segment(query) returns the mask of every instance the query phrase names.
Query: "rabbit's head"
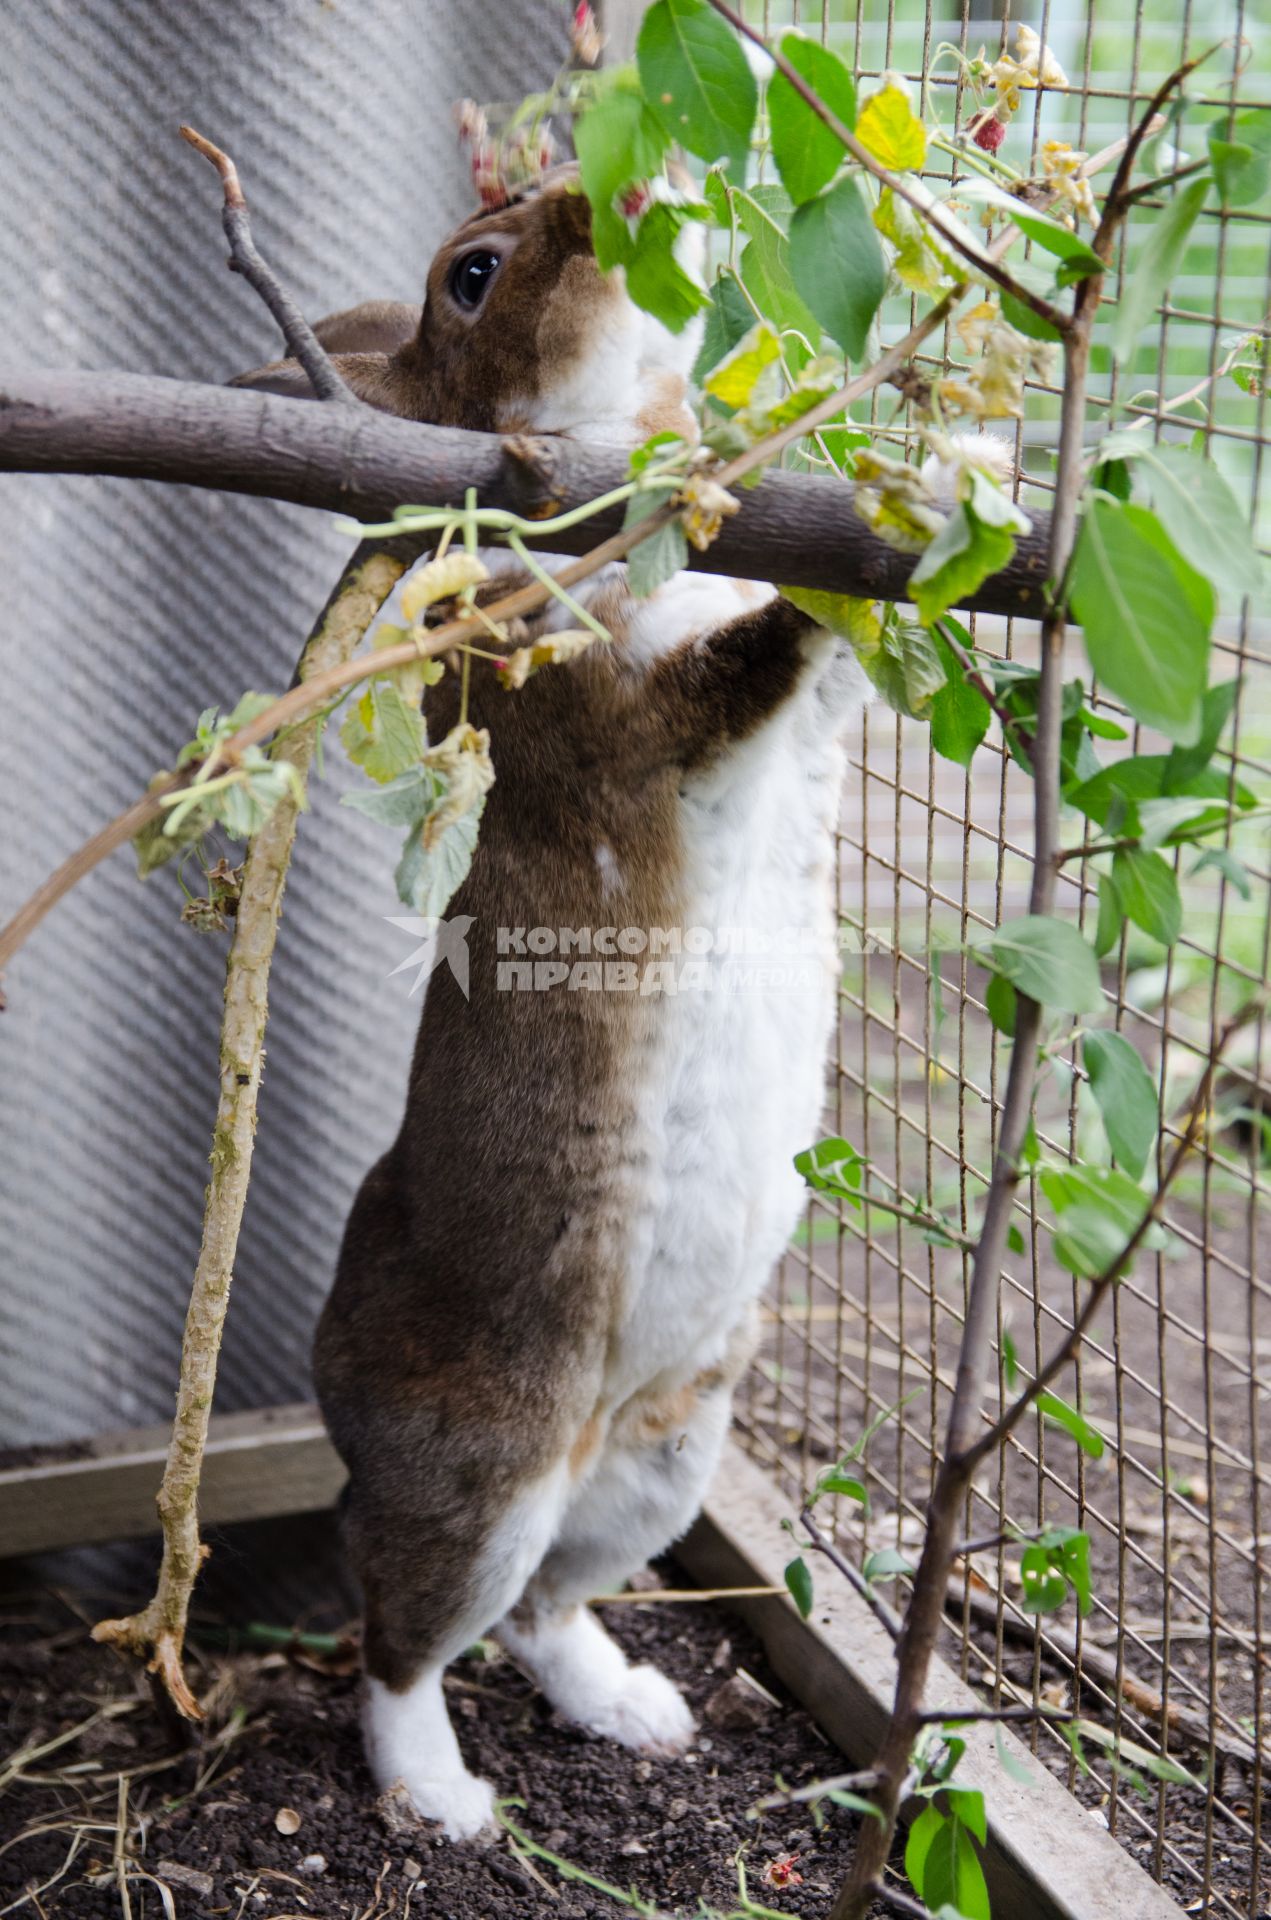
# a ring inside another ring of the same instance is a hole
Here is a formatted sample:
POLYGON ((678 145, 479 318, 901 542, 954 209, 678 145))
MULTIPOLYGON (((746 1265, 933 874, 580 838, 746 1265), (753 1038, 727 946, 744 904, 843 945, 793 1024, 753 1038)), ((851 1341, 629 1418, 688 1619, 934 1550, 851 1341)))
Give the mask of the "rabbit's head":
MULTIPOLYGON (((590 205, 579 189, 576 167, 560 167, 504 207, 474 213, 446 239, 431 262, 423 310, 378 301, 334 316, 315 330, 358 397, 383 410, 421 421, 492 431, 533 431, 633 446, 663 429, 694 433, 686 399, 687 377, 698 342, 696 327, 675 337, 629 299, 621 270, 602 275, 593 256, 590 205)), ((242 377, 234 383, 309 398, 308 380, 295 361, 282 361, 242 377)))

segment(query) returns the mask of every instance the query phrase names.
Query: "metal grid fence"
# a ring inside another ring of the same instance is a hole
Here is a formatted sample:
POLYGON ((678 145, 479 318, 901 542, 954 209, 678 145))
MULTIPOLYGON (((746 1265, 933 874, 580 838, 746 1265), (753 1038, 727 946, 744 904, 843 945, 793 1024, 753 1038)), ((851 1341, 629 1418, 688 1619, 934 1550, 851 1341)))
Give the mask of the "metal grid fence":
MULTIPOLYGON (((1023 1615, 1010 1549, 974 1556, 950 1597, 963 1671, 996 1699, 1070 1702, 1118 1738, 1179 1756, 1203 1785, 1134 1784, 1094 1757, 1086 1777, 1056 1732, 1036 1730, 1037 1756, 1062 1774, 1188 1912, 1253 1917, 1271 1910, 1261 1751, 1271 1646, 1265 1601, 1271 1383, 1271 1276, 1259 1243, 1268 1219, 1271 1107, 1262 1020, 1247 1027, 1215 1094, 1202 1148, 1168 1206, 1169 1247, 1139 1260, 1064 1384, 1107 1443, 1096 1461, 1039 1420, 1028 1424, 977 1481, 967 1538, 1048 1523, 1078 1523, 1091 1534, 1096 1603, 1086 1622, 1023 1615)), ((847 941, 828 1131, 843 1134, 868 1157, 878 1189, 973 1224, 986 1190, 1006 1057, 983 1006, 984 976, 960 952, 966 934, 1027 908, 1032 788, 991 733, 967 774, 931 754, 926 730, 875 707, 854 733, 839 848, 840 910, 847 941)), ((795 1495, 885 1407, 905 1404, 869 1447, 870 1511, 845 1503, 836 1523, 852 1551, 916 1547, 947 1408, 967 1280, 962 1258, 880 1211, 843 1212, 816 1198, 772 1290, 764 1349, 738 1400, 744 1443, 795 1495)), ((1118 375, 1100 335, 1087 436, 1138 417, 1158 439, 1200 435, 1256 523, 1271 496, 1264 484, 1271 215, 1208 207, 1136 366, 1118 375), (1259 368, 1247 393, 1222 369, 1246 335, 1259 368)), ((1204 154, 1200 125, 1222 108, 1271 102, 1271 27, 1233 0, 1199 10, 1186 0, 1036 0, 1021 10, 1066 68, 1072 90, 1027 95, 1005 155, 1056 137, 1093 152, 1123 136, 1159 82, 1182 60, 1222 39, 1173 136, 1182 151, 1204 154)), ((1168 1153, 1218 1026, 1268 978, 1270 872, 1265 828, 1248 824, 1227 837, 1249 871, 1249 899, 1220 871, 1183 860, 1185 931, 1169 954, 1131 930, 1104 966, 1111 1019, 1159 1074, 1162 1160, 1168 1153)), ((887 15, 861 1, 753 3, 752 18, 820 33, 868 79, 900 70, 952 127, 972 110, 944 40, 970 54, 1012 32, 1011 2, 992 19, 915 0, 895 0, 887 15)), ((1271 770, 1271 620, 1249 605, 1219 628, 1216 677, 1238 680, 1237 707, 1217 764, 1265 795, 1271 770)), ((999 1315, 1025 1367, 1033 1368, 1073 1320, 1077 1285, 1052 1259, 1032 1184, 1022 1186, 1015 1215, 1024 1251, 1010 1256, 999 1315)), ((1037 1113, 1048 1153, 1079 1155, 1092 1127, 1075 1045, 1049 1065, 1037 1113)), ((1058 390, 1034 385, 1017 442, 1025 502, 1045 503, 1058 390)), ((1029 660, 1036 629, 980 619, 975 641, 1010 659, 1029 660)), ((1095 874, 1072 862, 1063 868, 1059 907, 1093 926, 1095 874)), ((907 422, 881 401, 872 420, 903 440, 907 422)), ((1159 743, 1135 727, 1117 752, 1153 751, 1159 743)))

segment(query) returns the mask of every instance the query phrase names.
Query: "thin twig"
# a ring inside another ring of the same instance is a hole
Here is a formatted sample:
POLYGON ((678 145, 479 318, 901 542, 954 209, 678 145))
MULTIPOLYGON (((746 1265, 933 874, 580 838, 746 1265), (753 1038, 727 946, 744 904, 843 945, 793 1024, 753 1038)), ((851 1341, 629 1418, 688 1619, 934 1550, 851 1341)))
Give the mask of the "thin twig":
POLYGON ((866 1792, 875 1784, 876 1776, 872 1768, 819 1779, 800 1788, 774 1792, 758 1800, 754 1806, 754 1812, 762 1812, 794 1805, 814 1802, 835 1791, 866 1792))
POLYGON ((1228 1021, 1212 1046, 1183 1131, 1141 1219, 1116 1257, 1091 1282, 1087 1297, 1069 1332, 1034 1377, 985 1434, 961 1456, 966 1470, 972 1474, 981 1461, 1007 1438, 1034 1403, 1074 1357, 1109 1291, 1123 1274, 1161 1214, 1168 1192, 1205 1127, 1215 1075, 1226 1047, 1239 1030, 1266 1011, 1267 995, 1256 995, 1228 1021))
POLYGON ((964 679, 981 695, 997 718, 1005 734, 1014 736, 1021 750, 1031 756, 1034 737, 1018 717, 1012 714, 990 679, 976 667, 975 663, 945 621, 936 622, 940 633, 963 670, 964 679))
POLYGON ((1174 92, 1198 66, 1208 59, 1215 48, 1210 48, 1204 53, 1180 65, 1157 88, 1146 111, 1140 118, 1127 141, 1105 199, 1102 215, 1091 241, 1092 248, 1106 264, 1111 262, 1114 239, 1130 203, 1128 196, 1134 167, 1143 144, 1157 125, 1161 110, 1174 92))
POLYGON ((828 1539, 813 1520, 810 1507, 805 1506, 800 1515, 800 1523, 807 1533, 813 1547, 825 1557, 837 1569, 869 1607, 894 1642, 899 1642, 902 1634, 902 1622, 898 1614, 876 1593, 860 1571, 828 1539))
MULTIPOLYGON (((979 1241, 972 1265, 944 1451, 929 1505, 920 1561, 913 1580, 898 1652, 898 1672, 891 1716, 877 1758, 879 1823, 864 1822, 851 1870, 834 1904, 831 1920, 861 1920, 883 1871, 899 1815, 900 1794, 921 1715, 931 1661, 942 1622, 949 1569, 954 1561, 958 1523, 976 1466, 993 1445, 973 1443, 974 1428, 981 1422, 992 1351, 1007 1230, 1020 1175, 1020 1154, 1032 1106, 1042 1008, 1033 997, 1018 995, 1014 1039, 979 1241)), ((1042 625, 1040 674, 1032 765, 1034 786, 1034 865, 1028 911, 1045 916, 1053 910, 1058 865, 1064 643, 1066 627, 1064 587, 1076 541, 1078 508, 1084 477, 1084 431, 1091 342, 1105 275, 1097 273, 1078 282, 1072 316, 1063 330, 1064 371, 1054 503, 1050 526, 1049 569, 1053 600, 1042 625)), ((1097 233, 1097 256, 1107 265, 1124 210, 1121 199, 1143 137, 1181 73, 1160 89, 1127 141, 1097 233)))
POLYGON ((870 1899, 876 1900, 904 1920, 935 1920, 930 1910, 919 1901, 897 1888, 880 1880, 874 1880, 867 1885, 865 1892, 870 1899))
POLYGON ((1211 161, 1207 158, 1193 162, 1170 173, 1153 179, 1125 191, 1122 197, 1122 204, 1127 208, 1144 199, 1178 185, 1210 167, 1211 161))
POLYGON ((959 1543, 955 1550, 955 1558, 965 1558, 975 1554, 995 1551, 1000 1548, 1024 1544, 1039 1539, 1045 1529, 1040 1527, 1027 1531, 1002 1532, 979 1539, 959 1543))
POLYGON ((926 190, 917 190, 906 178, 886 168, 840 120, 779 50, 770 45, 762 32, 748 24, 726 0, 709 0, 710 5, 740 34, 761 49, 800 96, 853 157, 896 196, 917 210, 947 245, 969 262, 976 278, 987 278, 1032 310, 1062 336, 1072 323, 1068 314, 1015 279, 987 252, 981 251, 946 224, 938 204, 926 190))
POLYGON ((224 185, 222 222, 231 251, 230 268, 240 273, 264 302, 283 334, 289 354, 299 362, 318 398, 354 405, 362 404, 341 377, 298 306, 260 254, 253 240, 247 205, 235 163, 228 155, 187 124, 179 129, 182 138, 214 166, 224 185))

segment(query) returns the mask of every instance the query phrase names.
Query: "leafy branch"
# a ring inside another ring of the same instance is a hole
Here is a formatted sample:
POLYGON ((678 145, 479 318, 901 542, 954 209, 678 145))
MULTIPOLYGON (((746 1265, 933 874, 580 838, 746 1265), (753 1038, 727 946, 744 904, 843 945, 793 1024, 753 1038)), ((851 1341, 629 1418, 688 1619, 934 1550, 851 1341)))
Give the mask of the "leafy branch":
POLYGON ((1074 1324, 1037 1373, 993 1425, 964 1452, 963 1461, 969 1474, 1004 1442, 1073 1359, 1113 1287, 1126 1272, 1162 1214, 1166 1199, 1186 1161, 1202 1138, 1207 1122, 1216 1074, 1229 1044, 1244 1027, 1265 1015, 1267 997, 1260 993, 1249 1000, 1224 1026, 1211 1047, 1184 1126, 1147 1206, 1123 1247, 1092 1280, 1074 1324))
MULTIPOLYGON (((183 1653, 191 1596, 208 1549, 200 1539, 197 1500, 234 1264, 251 1172, 268 1007, 268 985, 281 905, 308 768, 321 734, 322 718, 315 716, 275 739, 273 754, 256 775, 272 776, 270 811, 249 839, 227 965, 219 1053, 219 1090, 200 1249, 187 1308, 172 1433, 157 1501, 164 1545, 155 1593, 142 1609, 126 1617, 102 1620, 93 1637, 147 1662, 159 1692, 186 1721, 203 1717, 184 1676, 183 1653)), ((349 659, 402 571, 401 562, 378 552, 350 565, 304 648, 296 671, 300 685, 349 659)), ((216 163, 225 189, 225 224, 238 261, 293 340, 308 353, 315 390, 328 400, 358 404, 342 383, 325 379, 324 355, 275 277, 251 245, 245 203, 233 161, 185 128, 182 134, 216 163)), ((210 769, 226 760, 233 778, 246 748, 224 744, 204 764, 203 794, 216 784, 210 769)), ((156 806, 174 796, 160 793, 156 806)))
POLYGON ((918 212, 947 245, 972 267, 976 278, 986 278, 1036 314, 1060 337, 1071 323, 1068 314, 1009 274, 992 254, 977 247, 957 226, 946 219, 931 194, 916 182, 885 166, 832 110, 782 52, 772 46, 763 33, 749 25, 726 0, 709 0, 709 5, 739 33, 763 51, 794 90, 848 152, 863 167, 883 186, 918 212))
MULTIPOLYGON (((321 669, 286 694, 265 705, 220 745, 216 764, 233 767, 248 750, 366 680, 480 642, 489 636, 491 623, 506 624, 537 612, 553 597, 621 559, 688 511, 669 500, 545 580, 518 588, 474 614, 460 616, 431 631, 426 638, 408 640, 321 669)), ((72 854, 37 890, 0 931, 0 970, 9 962, 52 908, 102 861, 151 825, 174 795, 189 789, 203 768, 194 765, 188 772, 161 774, 146 792, 72 854)), ((725 490, 777 457, 797 435, 784 425, 710 471, 714 483, 725 490)), ((843 386, 838 397, 860 398, 891 377, 932 329, 926 321, 917 323, 893 348, 843 386)), ((552 520, 531 521, 490 508, 478 514, 496 532, 514 529, 518 534, 551 535, 552 520)), ((412 558, 425 548, 427 533, 406 536, 396 522, 370 530, 412 543, 412 558)), ((422 517, 420 525, 435 531, 454 517, 442 509, 422 517)), ((599 511, 619 494, 626 498, 630 490, 623 487, 588 504, 587 513, 599 511)), ((800 432, 807 431, 807 416, 795 424, 800 432)))

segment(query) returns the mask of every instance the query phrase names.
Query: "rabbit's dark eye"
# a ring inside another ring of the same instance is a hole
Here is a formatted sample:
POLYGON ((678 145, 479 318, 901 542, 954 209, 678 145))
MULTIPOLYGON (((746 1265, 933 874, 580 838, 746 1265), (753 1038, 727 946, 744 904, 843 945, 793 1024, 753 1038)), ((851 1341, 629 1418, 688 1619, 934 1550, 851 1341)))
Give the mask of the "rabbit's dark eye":
POLYGON ((480 304, 500 264, 500 256, 488 250, 476 250, 463 255, 453 266, 450 276, 450 291, 459 306, 469 311, 475 310, 480 304))

